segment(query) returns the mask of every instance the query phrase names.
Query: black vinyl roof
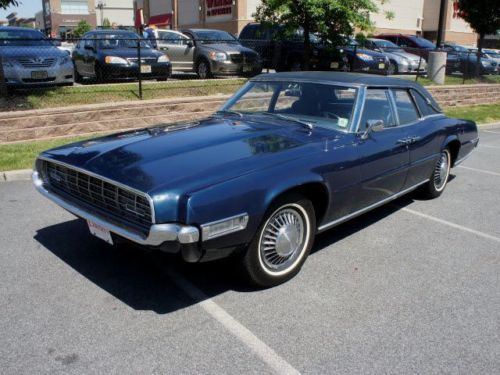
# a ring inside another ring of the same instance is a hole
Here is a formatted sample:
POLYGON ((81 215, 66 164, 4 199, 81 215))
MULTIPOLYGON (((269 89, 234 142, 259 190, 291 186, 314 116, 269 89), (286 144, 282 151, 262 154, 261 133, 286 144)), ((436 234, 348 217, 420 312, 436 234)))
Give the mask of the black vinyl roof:
POLYGON ((390 87, 394 87, 413 88, 429 99, 438 110, 439 106, 427 90, 418 83, 412 80, 369 74, 344 72, 314 71, 301 71, 299 72, 288 72, 261 74, 251 79, 251 81, 296 81, 318 83, 331 83, 344 84, 348 86, 367 86, 390 87))
POLYGON ((287 72, 262 74, 251 79, 253 81, 284 80, 296 80, 305 81, 328 82, 343 83, 351 85, 362 85, 367 86, 371 85, 378 86, 402 86, 421 89, 421 85, 413 81, 404 79, 369 74, 342 72, 312 71, 301 71, 299 72, 287 72))

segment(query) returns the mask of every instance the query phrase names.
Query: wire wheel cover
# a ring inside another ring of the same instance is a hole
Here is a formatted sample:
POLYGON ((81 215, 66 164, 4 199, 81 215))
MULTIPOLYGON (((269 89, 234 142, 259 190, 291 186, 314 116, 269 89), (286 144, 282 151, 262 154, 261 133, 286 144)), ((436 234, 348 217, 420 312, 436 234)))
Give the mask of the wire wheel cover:
POLYGON ((267 222, 262 234, 259 246, 260 256, 265 266, 272 271, 280 271, 285 270, 292 265, 304 250, 306 238, 306 226, 304 216, 294 208, 286 207, 277 211, 267 222))
POLYGON ((443 151, 441 154, 439 159, 435 167, 434 174, 434 185, 436 190, 440 191, 445 185, 448 178, 449 170, 449 155, 447 151, 443 151))

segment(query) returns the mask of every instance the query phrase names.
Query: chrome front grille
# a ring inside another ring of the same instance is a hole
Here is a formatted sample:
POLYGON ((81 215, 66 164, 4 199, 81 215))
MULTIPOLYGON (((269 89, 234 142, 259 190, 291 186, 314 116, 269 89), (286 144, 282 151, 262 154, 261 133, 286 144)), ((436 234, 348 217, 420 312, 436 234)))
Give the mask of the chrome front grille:
POLYGON ((94 176, 59 164, 43 160, 41 163, 41 172, 44 182, 48 184, 50 188, 63 192, 75 200, 79 201, 96 208, 101 211, 106 215, 110 215, 122 223, 124 221, 148 230, 152 223, 152 212, 149 200, 146 196, 127 189, 94 176))
POLYGON ((35 57, 33 58, 18 58, 17 60, 23 67, 28 68, 47 68, 52 67, 55 63, 57 59, 55 58, 51 58, 35 57))
MULTIPOLYGON (((156 63, 157 61, 157 59, 155 58, 141 58, 141 64, 146 64, 150 65, 156 63)), ((138 63, 138 58, 127 58, 127 60, 129 63, 136 64, 138 63)))

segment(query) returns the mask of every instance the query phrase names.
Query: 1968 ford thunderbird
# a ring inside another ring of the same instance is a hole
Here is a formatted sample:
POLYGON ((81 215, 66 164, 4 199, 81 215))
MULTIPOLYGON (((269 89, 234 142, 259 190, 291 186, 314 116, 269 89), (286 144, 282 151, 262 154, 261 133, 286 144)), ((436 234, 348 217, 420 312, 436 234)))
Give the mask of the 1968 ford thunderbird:
POLYGON ((271 286, 284 282, 298 273, 312 246, 315 235, 414 190, 428 198, 438 197, 444 190, 452 167, 463 161, 479 143, 477 128, 472 121, 447 118, 427 91, 418 84, 400 79, 347 73, 323 72, 296 72, 260 75, 249 81, 212 116, 203 120, 131 131, 76 143, 43 152, 36 161, 33 182, 40 193, 87 222, 91 233, 110 243, 129 241, 166 252, 180 254, 186 262, 206 261, 233 255, 239 258, 250 280, 260 286, 271 286))

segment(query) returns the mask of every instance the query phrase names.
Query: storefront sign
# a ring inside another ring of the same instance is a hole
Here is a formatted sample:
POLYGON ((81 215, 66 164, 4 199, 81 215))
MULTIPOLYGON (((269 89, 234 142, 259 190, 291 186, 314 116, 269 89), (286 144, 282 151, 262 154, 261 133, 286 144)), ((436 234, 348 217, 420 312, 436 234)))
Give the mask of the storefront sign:
POLYGON ((208 16, 214 16, 227 15, 232 13, 232 8, 233 0, 206 0, 207 17, 208 16))

